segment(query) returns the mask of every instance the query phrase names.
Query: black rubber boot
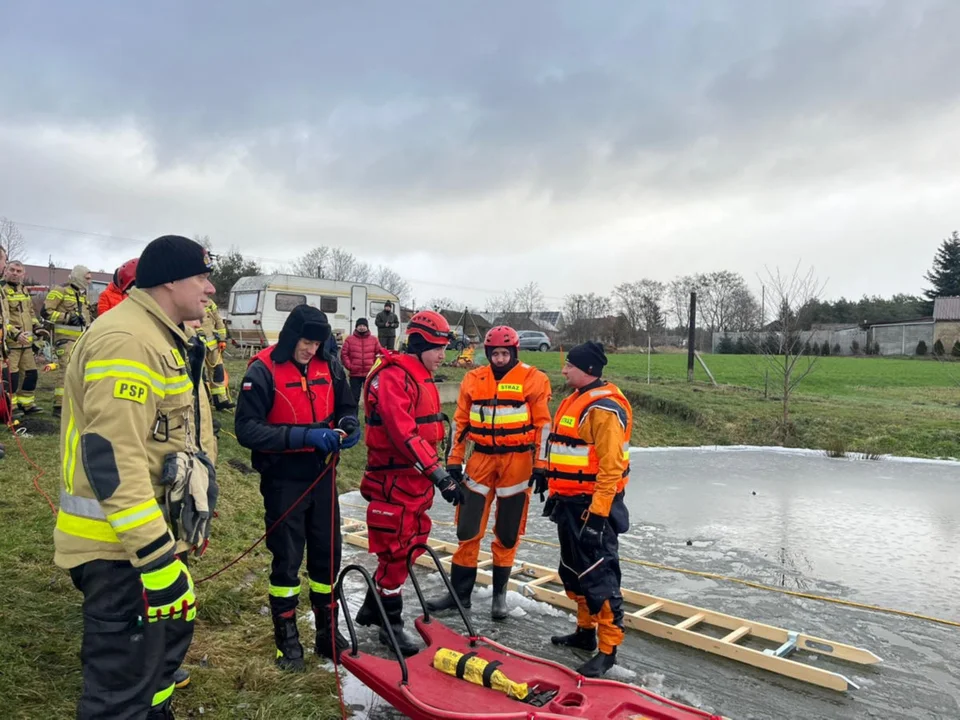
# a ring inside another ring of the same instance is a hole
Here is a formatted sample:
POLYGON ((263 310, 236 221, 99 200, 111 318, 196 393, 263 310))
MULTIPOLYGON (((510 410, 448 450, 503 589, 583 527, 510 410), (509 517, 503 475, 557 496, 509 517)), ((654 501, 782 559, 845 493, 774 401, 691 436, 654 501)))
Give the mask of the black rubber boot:
POLYGON ((190 685, 191 677, 189 671, 181 667, 174 672, 173 677, 176 689, 182 689, 190 685))
MULTIPOLYGON (((400 595, 381 597, 387 616, 388 621, 395 637, 401 653, 405 657, 409 657, 418 653, 420 649, 413 637, 404 631, 404 622, 402 618, 403 601, 400 595)), ((392 651, 393 647, 386 628, 381 627, 378 636, 381 643, 392 651)))
POLYGON ((506 600, 507 587, 512 569, 512 567, 500 567, 494 566, 492 571, 493 587, 493 591, 491 611, 491 617, 495 620, 502 620, 507 618, 508 614, 506 600))
POLYGON ((233 409, 237 406, 235 403, 228 399, 219 399, 215 401, 215 409, 218 411, 224 411, 233 409))
POLYGON ((577 668, 577 672, 581 675, 588 678, 597 678, 601 676, 611 669, 616 663, 617 650, 615 646, 611 654, 606 654, 600 651, 589 661, 577 668))
MULTIPOLYGON (((471 597, 477 574, 477 568, 451 564, 450 581, 463 607, 468 610, 471 606, 471 597)), ((456 608, 456 604, 453 596, 446 592, 439 598, 426 601, 426 606, 429 611, 434 613, 456 608)))
POLYGON ((569 635, 555 636, 550 637, 552 644, 574 648, 592 652, 597 649, 596 629, 582 628, 578 626, 575 632, 569 635))
POLYGON ((350 643, 340 631, 338 626, 339 616, 339 606, 334 613, 334 621, 338 624, 331 642, 331 606, 313 607, 316 624, 316 641, 315 650, 317 655, 332 660, 339 660, 339 653, 350 647, 350 643))
POLYGON ((302 646, 299 640, 299 635, 296 622, 296 611, 292 610, 282 615, 273 617, 275 637, 275 641, 277 649, 276 664, 282 670, 297 672, 305 671, 304 655, 302 646))
POLYGON ((380 626, 383 622, 376 604, 376 599, 373 591, 368 588, 365 596, 364 601, 355 618, 358 625, 365 626, 375 625, 380 626))

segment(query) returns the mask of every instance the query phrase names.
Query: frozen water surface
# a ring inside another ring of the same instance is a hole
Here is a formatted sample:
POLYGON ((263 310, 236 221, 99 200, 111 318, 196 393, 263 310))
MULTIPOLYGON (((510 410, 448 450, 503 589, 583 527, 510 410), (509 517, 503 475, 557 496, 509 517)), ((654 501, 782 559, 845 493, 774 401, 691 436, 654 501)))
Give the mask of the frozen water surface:
MULTIPOLYGON (((833 459, 814 452, 755 449, 662 449, 634 452, 628 497, 632 529, 620 539, 622 557, 732 576, 788 589, 960 620, 960 463, 833 459)), ((861 687, 845 694, 823 689, 629 630, 613 678, 635 683, 676 700, 741 720, 840 718, 960 719, 960 628, 764 591, 729 582, 653 569, 623 562, 624 587, 873 650, 884 662, 874 667, 859 666, 803 653, 806 662, 846 675, 861 687)), ((574 666, 588 656, 551 646, 549 635, 569 632, 574 620, 570 613, 513 593, 508 594, 509 619, 499 623, 489 619, 490 587, 476 587, 470 616, 479 632, 515 648, 574 666)), ((344 686, 347 701, 359 719, 385 720, 403 717, 349 675, 344 686)), ((527 537, 554 542, 555 526, 539 514, 539 499, 532 499, 527 537)), ((553 547, 522 543, 517 559, 554 567, 558 558, 553 547)), ((454 541, 453 510, 439 501, 433 511, 435 537, 454 541)), ((357 492, 342 496, 344 518, 364 518, 364 502, 357 492)), ((343 560, 373 568, 372 558, 358 548, 346 544, 343 560)), ((421 568, 417 571, 427 595, 440 592, 436 574, 421 568)), ((357 575, 347 588, 354 614, 364 595, 357 575)), ((376 650, 376 632, 361 628, 359 636, 363 649, 376 650)), ((417 609, 415 595, 408 582, 406 614, 412 619, 417 609)), ((461 625, 454 613, 442 616, 455 629, 461 625)))

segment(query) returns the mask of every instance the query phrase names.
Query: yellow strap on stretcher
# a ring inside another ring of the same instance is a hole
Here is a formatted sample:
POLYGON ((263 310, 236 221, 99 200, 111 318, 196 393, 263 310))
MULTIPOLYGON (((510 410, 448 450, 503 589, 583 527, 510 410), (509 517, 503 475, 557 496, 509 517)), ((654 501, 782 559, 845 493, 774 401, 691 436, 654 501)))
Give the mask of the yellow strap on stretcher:
POLYGON ((526 683, 516 683, 508 679, 497 667, 501 663, 488 661, 479 657, 474 653, 465 654, 445 648, 439 648, 434 656, 433 661, 433 667, 447 674, 469 682, 496 690, 505 694, 509 697, 519 700, 525 700, 530 693, 526 683))

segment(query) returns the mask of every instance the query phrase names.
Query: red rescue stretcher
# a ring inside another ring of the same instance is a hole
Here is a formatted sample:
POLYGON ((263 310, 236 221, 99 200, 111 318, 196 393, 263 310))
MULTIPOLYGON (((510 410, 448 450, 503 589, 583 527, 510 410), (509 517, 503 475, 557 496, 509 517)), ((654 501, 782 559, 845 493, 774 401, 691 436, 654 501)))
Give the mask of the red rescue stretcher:
MULTIPOLYGON (((568 668, 551 661, 521 653, 475 633, 464 609, 457 599, 457 606, 468 631, 468 636, 461 635, 430 616, 412 566, 412 550, 423 549, 431 555, 449 592, 457 598, 434 550, 422 544, 412 549, 407 559, 411 577, 424 614, 415 620, 415 626, 426 646, 419 654, 406 659, 400 654, 392 630, 387 626, 396 659, 387 659, 359 652, 353 619, 345 612, 352 648, 340 654, 339 663, 382 698, 414 720, 568 720, 573 717, 593 720, 725 720, 719 716, 675 702, 644 689, 619 681, 585 678, 568 668), (462 679, 464 662, 458 668, 461 678, 434 668, 434 657, 440 649, 462 653, 464 658, 481 658, 489 670, 483 673, 484 686, 462 679), (498 670, 513 684, 526 684, 528 690, 523 701, 490 686, 493 670, 498 670)), ((344 574, 354 571, 361 573, 371 589, 373 582, 368 572, 360 565, 349 565, 342 570, 337 585, 340 604, 346 607, 343 591, 344 574)), ((384 609, 380 605, 381 616, 385 619, 384 609)))

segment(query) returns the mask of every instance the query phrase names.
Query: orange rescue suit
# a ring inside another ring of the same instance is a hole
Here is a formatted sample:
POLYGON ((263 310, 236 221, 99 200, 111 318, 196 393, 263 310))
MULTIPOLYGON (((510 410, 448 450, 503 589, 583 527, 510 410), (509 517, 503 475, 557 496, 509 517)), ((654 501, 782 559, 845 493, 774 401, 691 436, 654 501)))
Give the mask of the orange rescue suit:
POLYGON ((497 381, 491 367, 483 366, 467 373, 462 382, 455 415, 455 442, 448 461, 448 465, 460 465, 465 458, 467 441, 473 442, 473 449, 466 466, 464 486, 466 501, 457 508, 457 531, 459 546, 453 558, 454 564, 476 568, 480 546, 494 498, 497 502, 492 549, 495 567, 512 567, 518 541, 525 531, 527 509, 531 492, 528 483, 534 467, 546 468, 546 445, 550 430, 550 381, 543 372, 525 363, 518 363, 497 381))
POLYGON ((616 386, 603 380, 598 380, 565 398, 554 416, 553 429, 548 440, 547 476, 550 496, 548 503, 550 519, 557 523, 561 558, 558 571, 568 597, 578 602, 577 624, 580 629, 597 629, 600 651, 609 654, 623 641, 623 613, 617 536, 629 527, 629 515, 623 499, 629 473, 629 445, 632 433, 633 417, 630 403, 616 386), (601 547, 594 549, 584 548, 578 535, 590 514, 605 518, 601 547))

